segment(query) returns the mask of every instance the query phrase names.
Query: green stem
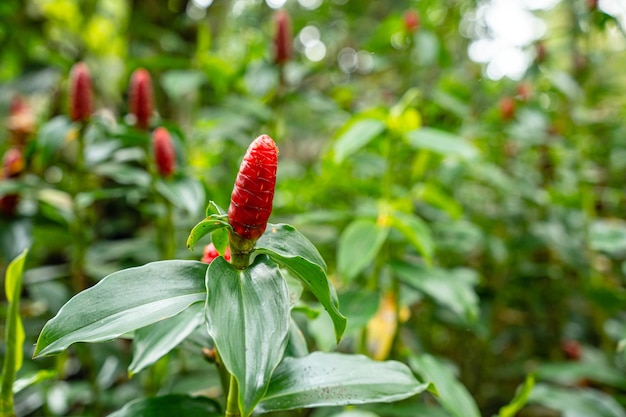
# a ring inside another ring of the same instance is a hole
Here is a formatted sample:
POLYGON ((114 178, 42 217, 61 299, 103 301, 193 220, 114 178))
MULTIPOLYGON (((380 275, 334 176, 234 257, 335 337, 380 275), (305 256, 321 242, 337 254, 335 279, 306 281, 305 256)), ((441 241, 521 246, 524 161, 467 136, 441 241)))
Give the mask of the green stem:
POLYGON ((246 269, 249 264, 251 252, 253 251, 255 242, 254 240, 247 239, 240 236, 236 233, 232 231, 229 231, 229 244, 231 252, 231 263, 234 268, 241 270, 246 269))
POLYGON ((85 142, 84 138, 87 125, 86 123, 81 123, 77 139, 78 146, 74 176, 73 202, 74 220, 70 227, 73 237, 73 244, 71 262, 71 274, 73 287, 75 294, 86 288, 87 284, 84 269, 86 252, 87 238, 86 232, 87 226, 85 209, 81 208, 78 202, 78 195, 86 189, 85 182, 85 142))
POLYGON ((232 376, 228 371, 225 366, 216 348, 215 350, 215 363, 218 373, 220 379, 220 383, 222 387, 222 391, 226 396, 230 391, 230 379, 232 376))
POLYGON ((230 378, 229 389, 227 399, 227 403, 226 408, 225 417, 237 417, 241 415, 238 404, 238 385, 235 378, 231 373, 230 378))

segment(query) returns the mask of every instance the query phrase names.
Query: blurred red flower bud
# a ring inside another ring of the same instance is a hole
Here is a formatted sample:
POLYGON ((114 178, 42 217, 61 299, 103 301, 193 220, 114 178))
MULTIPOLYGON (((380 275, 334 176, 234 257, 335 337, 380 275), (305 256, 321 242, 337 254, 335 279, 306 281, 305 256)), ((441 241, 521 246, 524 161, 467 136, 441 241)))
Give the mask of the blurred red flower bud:
POLYGON ((420 28, 420 15, 414 10, 410 9, 404 12, 404 25, 406 33, 413 33, 420 28))
POLYGON ((11 139, 15 145, 20 146, 20 147, 25 145, 28 139, 35 129, 35 118, 30 107, 26 103, 23 98, 16 96, 12 99, 10 106, 10 110, 6 125, 10 133, 11 139))
POLYGON ((292 48, 291 20, 287 11, 281 9, 276 12, 274 16, 275 27, 274 46, 274 52, 275 56, 274 59, 276 64, 281 65, 287 62, 291 58, 292 48))
POLYGON ((516 108, 514 98, 507 96, 502 98, 499 104, 501 116, 503 120, 510 120, 515 114, 516 108))
POLYGON ((539 41, 535 43, 535 58, 537 63, 541 63, 544 62, 547 57, 547 49, 545 45, 542 41, 539 41))
POLYGON ((573 361, 579 361, 582 356, 582 347, 578 341, 574 340, 565 340, 561 345, 561 349, 567 358, 573 361))
POLYGON ((136 125, 138 128, 146 130, 149 125, 150 118, 152 114, 153 104, 153 95, 151 78, 149 73, 146 69, 140 68, 133 72, 130 82, 129 91, 129 107, 130 113, 136 117, 136 125))
POLYGON ((73 121, 86 121, 90 118, 92 111, 92 84, 89 70, 86 64, 81 61, 73 66, 70 75, 69 97, 70 117, 73 121))
POLYGON ((167 129, 163 127, 158 127, 153 133, 152 138, 154 158, 159 175, 166 177, 171 175, 175 172, 176 166, 176 154, 171 137, 167 129))
MULTIPOLYGON (((204 249, 204 253, 201 261, 209 264, 220 255, 212 242, 210 244, 206 245, 204 249)), ((230 261, 231 257, 230 247, 227 247, 224 254, 225 261, 230 261)))
POLYGON ((526 81, 524 81, 517 86, 516 90, 519 97, 521 101, 525 102, 529 101, 530 98, 532 93, 532 87, 530 83, 526 81))
POLYGON ((23 172, 25 165, 24 159, 21 151, 17 148, 11 148, 4 154, 2 162, 2 173, 4 178, 14 178, 18 176, 23 172))
POLYGON ((242 161, 235 183, 228 212, 228 219, 236 234, 248 240, 257 240, 265 231, 269 217, 271 213, 275 187, 278 155, 278 149, 273 139, 267 135, 261 135, 251 143, 242 161))

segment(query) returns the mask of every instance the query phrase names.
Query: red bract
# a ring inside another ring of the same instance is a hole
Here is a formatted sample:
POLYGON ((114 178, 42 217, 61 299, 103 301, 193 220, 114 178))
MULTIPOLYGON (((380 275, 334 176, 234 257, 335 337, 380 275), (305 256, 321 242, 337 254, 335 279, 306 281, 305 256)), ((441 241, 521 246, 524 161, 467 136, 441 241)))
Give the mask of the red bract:
POLYGON ((532 87, 530 83, 526 81, 519 84, 516 89, 518 95, 521 101, 527 102, 530 98, 532 93, 532 87))
POLYGON ((235 183, 228 212, 228 219, 236 234, 248 240, 256 240, 262 235, 266 228, 269 217, 271 213, 276 179, 278 149, 272 138, 266 135, 262 135, 255 139, 249 147, 243 159, 235 183))
POLYGON ((85 63, 80 62, 74 65, 70 74, 70 95, 69 93, 70 118, 74 121, 86 121, 90 118, 92 111, 92 85, 89 70, 85 63))
POLYGON ((136 126, 141 129, 147 129, 148 127, 153 107, 153 95, 151 77, 147 70, 140 68, 133 72, 130 82, 129 93, 129 107, 130 113, 136 117, 136 126))
POLYGON ((579 361, 582 356, 582 347, 578 341, 574 340, 566 340, 562 342, 561 348, 566 357, 570 360, 575 361, 579 361))
POLYGON ((21 97, 16 96, 11 100, 9 116, 6 123, 12 139, 13 143, 19 146, 24 146, 26 143, 29 137, 35 130, 35 118, 31 109, 21 97))
POLYGON ((499 105, 502 119, 506 120, 510 120, 514 116, 515 112, 515 100, 511 97, 507 96, 507 97, 502 98, 499 105))
POLYGON ((275 34, 274 41, 275 63, 281 65, 287 62, 291 56, 291 21, 288 13, 284 10, 278 10, 275 14, 274 18, 275 22, 275 34))
POLYGON ((171 137, 167 129, 163 127, 158 127, 153 133, 152 137, 154 156, 158 173, 162 176, 166 177, 169 176, 175 172, 176 164, 176 154, 171 137))
MULTIPOLYGON (((204 253, 201 261, 209 264, 215 259, 219 256, 219 254, 213 243, 209 243, 211 244, 206 245, 204 249, 204 253)), ((227 247, 224 253, 225 260, 230 261, 231 257, 230 249, 227 247)))
POLYGON ((24 159, 20 150, 16 148, 11 148, 4 154, 2 162, 2 176, 5 178, 12 178, 16 177, 20 175, 24 169, 25 164, 24 159))
POLYGON ((412 33, 419 29, 420 23, 420 16, 416 11, 412 10, 407 10, 404 14, 404 21, 405 31, 408 33, 412 33))

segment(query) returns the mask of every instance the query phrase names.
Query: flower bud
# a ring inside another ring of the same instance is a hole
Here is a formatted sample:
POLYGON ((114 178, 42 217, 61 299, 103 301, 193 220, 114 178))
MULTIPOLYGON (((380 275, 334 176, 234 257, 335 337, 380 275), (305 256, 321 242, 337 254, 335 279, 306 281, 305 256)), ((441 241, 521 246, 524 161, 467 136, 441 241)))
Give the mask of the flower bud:
POLYGON ((266 135, 261 135, 252 142, 243 159, 234 186, 228 211, 228 219, 235 233, 245 239, 256 241, 265 231, 272 208, 276 178, 278 149, 272 138, 266 135))
POLYGON ((502 98, 499 104, 501 116, 503 120, 508 120, 512 119, 515 114, 516 107, 514 99, 510 95, 502 98))
POLYGON ((171 137, 167 129, 163 127, 158 127, 153 133, 152 138, 154 157, 158 173, 162 176, 165 177, 172 175, 175 171, 176 167, 176 154, 171 137))
MULTIPOLYGON (((209 264, 220 255, 212 242, 205 246, 203 256, 201 261, 205 263, 209 264)), ((230 248, 226 246, 226 249, 224 253, 224 257, 226 261, 230 261, 231 257, 230 248)))
POLYGON ((4 154, 2 162, 2 176, 5 178, 14 178, 18 176, 23 172, 25 165, 24 159, 21 151, 17 148, 11 148, 4 154))
POLYGON ((404 23, 405 31, 410 34, 414 32, 419 29, 420 23, 420 15, 414 10, 410 9, 405 12, 403 17, 404 23))
POLYGON ((31 136, 35 129, 35 118, 31 109, 21 97, 15 96, 12 100, 10 105, 9 116, 6 124, 10 134, 12 142, 16 145, 22 147, 26 144, 27 140, 31 136))
POLYGON ((70 101, 69 105, 70 117, 73 121, 78 121, 83 122, 89 120, 92 112, 92 84, 89 70, 86 64, 81 61, 73 66, 70 75, 70 89, 69 91, 70 101))
POLYGON ((145 130, 148 128, 153 107, 153 95, 151 78, 149 73, 146 69, 140 68, 133 72, 130 82, 129 93, 129 107, 130 113, 134 115, 136 119, 136 126, 141 129, 145 130))
POLYGON ((276 64, 282 65, 290 59, 291 55, 292 38, 291 29, 291 21, 288 13, 284 10, 278 10, 274 16, 275 26, 274 49, 275 56, 274 59, 276 64))

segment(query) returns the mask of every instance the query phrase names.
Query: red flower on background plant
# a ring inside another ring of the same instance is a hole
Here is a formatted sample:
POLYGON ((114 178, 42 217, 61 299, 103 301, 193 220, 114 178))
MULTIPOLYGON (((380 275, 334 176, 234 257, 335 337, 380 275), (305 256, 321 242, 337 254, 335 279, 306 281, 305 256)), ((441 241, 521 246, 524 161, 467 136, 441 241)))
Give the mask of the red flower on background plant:
POLYGON ((165 177, 172 175, 175 171, 176 167, 176 153, 169 131, 163 127, 158 127, 153 133, 152 138, 154 157, 158 173, 162 176, 165 177))
POLYGON ((532 86, 529 81, 525 81, 517 85, 516 91, 521 101, 525 102, 529 101, 530 98, 532 94, 532 86))
MULTIPOLYGON (((220 255, 212 242, 205 246, 203 256, 201 260, 203 262, 209 264, 220 255)), ((226 247, 224 254, 225 261, 230 261, 231 257, 230 247, 226 247)))
POLYGON ((25 164, 23 156, 21 151, 17 148, 11 148, 4 154, 2 162, 2 176, 5 178, 14 178, 20 175, 24 169, 25 164))
POLYGON ((405 31, 410 34, 414 32, 419 29, 420 23, 420 15, 414 10, 410 9, 405 11, 403 19, 404 23, 405 31))
POLYGON ((501 116, 503 120, 508 120, 512 119, 515 114, 516 107, 514 99, 510 95, 502 98, 499 104, 501 116))
POLYGON ((275 187, 278 156, 278 149, 273 139, 267 135, 261 135, 251 143, 242 161, 234 186, 228 211, 228 219, 235 233, 245 239, 256 240, 262 235, 266 228, 269 217, 271 213, 275 187))
POLYGON ((561 343, 561 348, 566 357, 570 360, 575 361, 579 361, 582 356, 582 346, 578 341, 574 340, 566 340, 561 343))
POLYGON ((291 48, 292 44, 291 21, 289 14, 284 10, 279 10, 274 14, 275 27, 274 48, 275 58, 274 56, 275 63, 281 65, 285 63, 290 59, 292 50, 291 48))
POLYGON ((35 118, 31 109, 26 103, 23 98, 19 96, 15 96, 11 101, 9 112, 9 116, 7 120, 7 127, 10 133, 11 139, 16 146, 24 146, 26 143, 29 137, 35 130, 35 118))
POLYGON ((136 126, 141 129, 148 129, 150 118, 152 114, 153 106, 153 95, 151 78, 149 72, 143 68, 139 68, 133 72, 130 82, 129 93, 129 107, 130 113, 134 115, 136 119, 136 126))
POLYGON ((69 105, 70 117, 73 121, 78 121, 82 122, 86 121, 91 117, 92 109, 92 84, 89 70, 86 64, 81 61, 73 66, 70 75, 69 105))

